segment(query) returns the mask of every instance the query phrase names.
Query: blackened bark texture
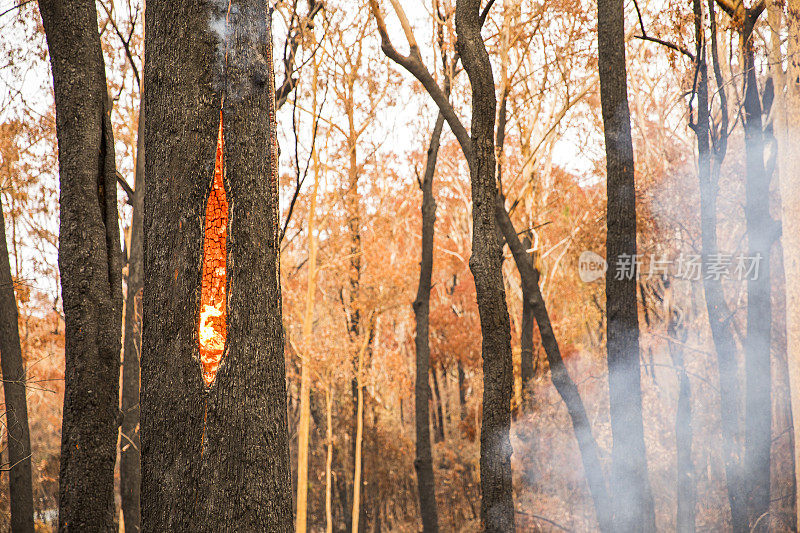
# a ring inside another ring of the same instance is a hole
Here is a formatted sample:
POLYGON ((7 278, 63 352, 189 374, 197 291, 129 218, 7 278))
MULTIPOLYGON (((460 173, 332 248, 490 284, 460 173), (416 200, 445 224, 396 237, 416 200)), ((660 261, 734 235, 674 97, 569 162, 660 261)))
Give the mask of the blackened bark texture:
POLYGON ((759 263, 757 272, 753 272, 747 279, 747 334, 745 344, 745 375, 746 383, 744 464, 745 468, 748 528, 754 531, 768 531, 769 521, 763 517, 769 511, 770 489, 770 466, 772 406, 771 393, 771 335, 772 317, 770 271, 770 251, 772 243, 777 236, 775 224, 769 213, 770 181, 764 167, 764 147, 761 104, 756 77, 754 57, 753 27, 759 15, 748 9, 741 35, 745 71, 744 116, 746 173, 745 186, 745 215, 749 257, 759 263))
POLYGON ((430 362, 429 325, 430 296, 433 262, 434 229, 436 216, 436 203, 433 194, 433 182, 444 119, 440 112, 437 117, 428 148, 425 171, 420 186, 422 190, 422 203, 421 212, 422 220, 421 257, 418 290, 413 306, 416 323, 415 347, 416 351, 415 406, 416 452, 414 464, 417 475, 417 484, 423 529, 425 533, 438 532, 438 512, 435 494, 435 483, 432 460, 430 432, 429 409, 431 394, 427 378, 430 362))
POLYGON ((444 417, 442 405, 443 400, 441 394, 436 369, 434 367, 430 369, 430 377, 433 384, 433 394, 435 414, 435 419, 436 423, 435 428, 436 431, 435 442, 443 442, 445 438, 444 427, 444 417))
POLYGON ((140 111, 137 138, 137 144, 134 193, 131 199, 133 206, 131 227, 125 302, 121 400, 122 418, 120 441, 120 481, 121 505, 126 533, 136 533, 140 531, 141 519, 140 497, 141 475, 140 436, 140 407, 139 403, 140 381, 141 313, 143 274, 143 232, 145 187, 144 180, 144 114, 140 111))
POLYGON ((59 488, 59 531, 110 531, 115 527, 114 472, 119 412, 119 391, 121 312, 121 257, 118 225, 114 144, 110 119, 105 71, 94 3, 89 0, 41 0, 39 4, 48 45, 54 85, 57 135, 59 148, 60 204, 59 262, 65 323, 65 383, 59 488))
MULTIPOLYGON (((744 501, 742 491, 741 466, 738 449, 741 442, 739 427, 741 398, 738 382, 738 367, 736 359, 736 348, 730 322, 732 315, 725 300, 721 278, 703 275, 703 284, 710 327, 716 352, 720 387, 720 413, 722 429, 722 442, 728 498, 733 529, 739 532, 746 523, 744 501)), ((697 139, 698 155, 698 172, 700 199, 702 264, 707 265, 719 254, 717 234, 717 206, 719 171, 725 154, 727 137, 727 109, 722 109, 723 116, 720 137, 716 144, 712 159, 709 114, 709 93, 707 67, 704 60, 705 54, 698 53, 697 102, 697 118, 693 128, 697 139)), ((718 63, 716 36, 716 24, 713 2, 709 2, 709 14, 711 21, 711 51, 717 85, 724 85, 718 63)), ((701 9, 695 0, 695 24, 702 20, 701 9)), ((696 30, 696 40, 702 39, 702 27, 696 30)), ((723 88, 720 93, 723 108, 726 102, 723 88)))
POLYGON ((668 324, 669 352, 679 380, 679 386, 675 425, 676 443, 676 461, 677 479, 676 494, 677 498, 676 529, 677 533, 694 533, 696 529, 696 502, 697 496, 696 485, 692 455, 692 441, 693 437, 692 422, 692 402, 691 387, 685 367, 685 360, 683 348, 686 338, 686 331, 683 326, 682 317, 680 310, 672 306, 670 293, 668 310, 668 324))
POLYGON ((596 514, 601 531, 606 532, 614 531, 611 521, 611 503, 600 459, 599 447, 593 435, 585 407, 576 384, 570 376, 564 363, 538 283, 540 274, 534 267, 525 248, 520 240, 504 205, 504 197, 498 194, 496 206, 496 215, 502 234, 509 246, 520 274, 523 287, 523 295, 527 295, 527 303, 531 309, 539 329, 541 339, 547 357, 553 384, 564 402, 571 420, 580 451, 588 486, 593 499, 596 514))
POLYGON ((615 272, 618 261, 632 260, 636 253, 636 227, 634 163, 627 92, 625 55, 624 13, 622 0, 598 0, 598 61, 607 163, 607 260, 610 267, 606 282, 607 342, 611 423, 613 439, 611 484, 614 503, 614 530, 620 532, 655 531, 654 505, 648 475, 643 429, 639 345, 639 332, 635 276, 617 276, 615 272))
POLYGON ((8 458, 9 467, 10 523, 12 532, 29 533, 34 532, 30 434, 28 421, 26 392, 26 370, 22 356, 19 332, 18 313, 6 239, 2 203, 0 197, 0 368, 2 374, 6 421, 8 458))
MULTIPOLYGON (((710 327, 716 351, 720 386, 720 414, 722 430, 722 441, 732 528, 735 532, 740 533, 747 530, 746 510, 743 489, 741 458, 742 437, 740 420, 742 399, 738 379, 739 370, 736 358, 736 349, 731 323, 732 315, 725 300, 721 280, 704 276, 703 282, 710 327)), ((714 1, 708 2, 711 27, 711 55, 722 111, 719 137, 714 144, 714 158, 707 157, 709 143, 707 135, 703 133, 709 126, 708 115, 709 111, 707 81, 705 87, 701 76, 698 82, 698 120, 695 130, 698 140, 698 160, 701 207, 701 240, 703 265, 719 253, 717 235, 717 202, 720 171, 727 147, 727 133, 728 125, 725 90, 717 47, 714 1)))
POLYGON ((198 0, 179 3, 154 0, 147 3, 146 27, 145 108, 146 189, 144 230, 145 240, 142 373, 142 521, 143 531, 293 531, 293 519, 286 415, 286 400, 279 276, 277 173, 277 149, 271 33, 268 5, 254 0, 233 0, 226 24, 226 12, 217 3, 198 0), (199 361, 197 328, 200 297, 204 215, 214 173, 215 151, 223 94, 224 154, 224 182, 229 205, 227 248, 227 339, 225 352, 214 383, 206 390, 199 361), (212 31, 225 26, 224 36, 212 31))
POLYGON ((460 413, 460 419, 463 421, 466 417, 467 413, 466 412, 466 378, 464 370, 460 360, 457 360, 458 384, 458 393, 460 413))
POLYGON ((513 369, 510 339, 510 322, 507 309, 502 271, 502 245, 499 238, 495 210, 497 191, 495 180, 496 164, 494 146, 494 130, 496 103, 494 81, 490 61, 480 31, 479 0, 457 0, 455 18, 457 37, 457 49, 469 78, 472 90, 471 144, 473 157, 469 158, 473 209, 473 234, 470 267, 475 281, 482 333, 482 348, 484 387, 480 466, 482 496, 481 507, 482 530, 490 532, 514 532, 515 522, 512 483, 510 429, 510 406, 513 390, 513 369))
MULTIPOLYGON (((527 293, 527 284, 523 282, 522 284, 523 300, 523 305, 520 337, 521 357, 521 377, 523 398, 523 402, 527 404, 531 398, 532 392, 532 381, 534 373, 534 346, 533 335, 534 319, 533 307, 531 304, 531 295, 527 293)), ((526 236, 521 243, 526 251, 531 248, 531 240, 526 236)), ((531 257, 525 257, 526 261, 533 266, 533 261, 531 257)))

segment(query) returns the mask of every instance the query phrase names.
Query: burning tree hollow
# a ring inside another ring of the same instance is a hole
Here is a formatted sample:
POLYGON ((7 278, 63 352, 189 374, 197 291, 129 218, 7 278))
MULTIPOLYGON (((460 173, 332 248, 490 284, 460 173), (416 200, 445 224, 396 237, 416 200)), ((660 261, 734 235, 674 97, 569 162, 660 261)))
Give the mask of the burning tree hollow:
POLYGON ((204 227, 204 240, 198 337, 199 351, 204 383, 209 386, 213 383, 224 352, 227 331, 226 270, 226 248, 228 217, 228 204, 223 181, 223 131, 222 114, 220 119, 213 179, 207 203, 204 227))

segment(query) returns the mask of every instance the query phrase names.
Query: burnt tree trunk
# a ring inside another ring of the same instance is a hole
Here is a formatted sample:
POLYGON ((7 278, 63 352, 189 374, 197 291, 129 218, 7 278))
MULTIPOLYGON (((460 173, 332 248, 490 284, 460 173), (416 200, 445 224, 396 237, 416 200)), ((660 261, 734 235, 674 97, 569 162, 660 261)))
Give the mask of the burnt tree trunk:
POLYGON ((682 312, 672 305, 671 289, 667 287, 669 292, 667 309, 668 315, 667 321, 668 343, 669 352, 678 378, 679 385, 675 424, 677 481, 676 492, 677 500, 676 523, 676 532, 681 533, 694 533, 696 529, 696 511, 697 493, 692 453, 693 430, 692 425, 692 399, 691 386, 686 370, 683 346, 687 336, 682 319, 682 312))
POLYGON ((445 425, 443 408, 442 405, 443 402, 439 385, 439 381, 435 367, 430 368, 430 375, 433 386, 433 393, 435 414, 436 428, 435 426, 436 433, 435 442, 443 442, 445 438, 444 425, 445 425))
POLYGON ((121 288, 121 257, 118 220, 114 148, 104 64, 94 2, 87 0, 41 0, 39 4, 48 45, 54 85, 60 180, 60 217, 59 262, 65 323, 65 387, 59 484, 59 531, 111 531, 115 524, 114 477, 119 411, 120 342, 122 297, 121 288))
MULTIPOLYGON (((711 276, 704 276, 703 284, 710 327, 716 351, 720 386, 720 413, 722 429, 722 442, 726 474, 727 489, 733 529, 739 533, 746 524, 746 510, 744 506, 739 448, 741 441, 739 436, 741 396, 738 383, 738 365, 736 359, 736 348, 730 320, 732 316, 725 299, 721 280, 711 276)), ((722 121, 719 138, 715 144, 713 161, 709 147, 710 143, 708 78, 704 68, 700 67, 698 79, 697 101, 698 117, 694 130, 697 138, 699 187, 700 195, 702 263, 706 265, 711 257, 717 257, 719 253, 717 235, 717 207, 719 172, 727 145, 727 109, 721 70, 719 65, 716 38, 716 22, 713 2, 709 2, 709 14, 711 22, 711 47, 714 72, 720 91, 722 110, 722 121)))
POLYGON ((433 182, 441 135, 445 118, 439 113, 436 120, 427 152, 425 172, 420 186, 422 190, 422 234, 420 271, 418 289, 413 306, 416 323, 415 345, 416 351, 415 405, 416 451, 414 465, 417 475, 417 484, 423 529, 425 533, 438 532, 438 512, 435 494, 435 482, 432 461, 429 412, 431 393, 427 378, 430 363, 429 320, 430 298, 433 261, 434 228, 436 216, 436 203, 433 194, 433 182))
POLYGON ((146 182, 142 374, 142 522, 144 531, 253 531, 290 532, 293 528, 279 266, 277 172, 277 147, 271 29, 268 5, 254 0, 233 0, 228 16, 221 6, 199 0, 179 3, 150 0, 146 12, 145 123, 146 182), (227 336, 224 353, 214 381, 207 388, 199 360, 198 325, 206 205, 214 174, 216 144, 221 108, 224 128, 224 186, 228 201, 226 280, 227 336), (211 28, 227 27, 223 35, 216 34, 211 28))
POLYGON ((34 533, 30 434, 28 420, 26 392, 26 370, 22 356, 19 332, 18 312, 6 240, 2 200, 0 196, 0 368, 2 375, 6 422, 9 471, 10 521, 12 533, 34 533))
MULTIPOLYGON (((533 331, 535 318, 531 301, 532 296, 528 291, 528 284, 521 282, 523 303, 522 314, 520 338, 521 356, 521 368, 520 366, 522 389, 523 403, 529 406, 532 399, 532 382, 534 375, 534 346, 533 331)), ((531 240, 526 236, 523 240, 522 244, 526 253, 525 259, 533 268, 533 261, 531 257, 527 257, 527 251, 531 246, 531 240)))
POLYGON ((490 61, 480 31, 482 23, 479 12, 480 0, 457 0, 455 18, 458 51, 470 81, 472 92, 471 146, 473 156, 468 158, 470 168, 473 224, 472 254, 469 263, 475 281, 482 335, 482 352, 484 379, 483 415, 481 434, 480 474, 482 495, 481 506, 481 522, 485 532, 506 532, 515 530, 515 521, 512 484, 510 429, 510 407, 513 391, 513 366, 510 339, 510 322, 507 309, 502 271, 502 249, 494 211, 497 194, 495 178, 496 163, 494 148, 494 133, 496 102, 494 81, 490 61))
POLYGON ((655 531, 655 514, 647 467, 642 411, 638 316, 636 290, 636 275, 631 271, 619 277, 615 271, 619 262, 632 261, 636 254, 636 225, 634 163, 627 92, 625 54, 624 13, 622 0, 598 0, 598 61, 607 162, 607 261, 610 267, 606 282, 607 342, 611 426, 613 439, 611 484, 614 503, 614 530, 622 532, 655 531))
POLYGON ((550 369, 551 379, 567 409, 579 447, 587 482, 593 501, 597 518, 601 531, 606 532, 613 531, 611 520, 611 504, 600 458, 599 448, 591 430, 591 426, 579 390, 568 372, 563 360, 538 283, 539 275, 519 238, 506 209, 502 195, 497 195, 496 216, 503 235, 510 248, 519 272, 523 286, 523 292, 535 318, 550 369))
POLYGON ((755 12, 749 11, 741 34, 745 73, 744 104, 744 121, 746 170, 745 189, 745 216, 749 258, 758 261, 758 268, 747 280, 747 334, 745 344, 745 376, 746 384, 744 461, 747 493, 748 528, 757 531, 768 531, 769 521, 763 517, 769 511, 770 495, 770 468, 772 404, 771 395, 771 334, 772 316, 770 270, 770 249, 777 235, 775 224, 769 213, 770 181, 764 166, 764 145, 762 125, 762 111, 755 70, 753 28, 758 16, 755 12))
POLYGON ((137 137, 137 144, 134 193, 131 199, 133 206, 131 227, 125 304, 121 402, 122 418, 120 442, 120 481, 121 505, 126 533, 138 533, 141 525, 140 492, 141 476, 140 437, 139 427, 140 421, 139 389, 140 379, 141 318, 143 252, 144 187, 144 140, 143 136, 144 116, 140 109, 137 137))

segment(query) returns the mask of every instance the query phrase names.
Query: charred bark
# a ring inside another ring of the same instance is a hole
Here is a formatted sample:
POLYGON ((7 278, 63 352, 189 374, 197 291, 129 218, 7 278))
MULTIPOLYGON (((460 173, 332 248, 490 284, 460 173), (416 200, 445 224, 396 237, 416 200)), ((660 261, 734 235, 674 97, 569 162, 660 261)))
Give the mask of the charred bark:
POLYGON ((670 295, 668 299, 667 312, 667 327, 669 352, 677 374, 679 385, 675 424, 676 446, 677 485, 676 489, 677 501, 676 524, 676 531, 680 533, 693 533, 696 529, 696 506, 697 494, 692 453, 693 430, 692 425, 692 398, 691 387, 686 370, 683 346, 686 340, 686 331, 682 320, 683 314, 680 309, 672 306, 671 289, 667 286, 670 295))
MULTIPOLYGON (((738 450, 741 443, 739 427, 741 398, 738 382, 738 365, 736 361, 736 348, 730 322, 732 315, 725 300, 721 280, 711 276, 703 276, 703 284, 710 327, 716 351, 720 388, 720 413, 722 428, 722 441, 729 504, 734 531, 740 531, 747 520, 742 491, 741 465, 738 450)), ((716 37, 716 24, 713 2, 709 2, 709 14, 711 22, 711 52, 716 81, 720 89, 722 112, 722 125, 714 147, 713 160, 710 142, 712 138, 709 121, 709 94, 707 68, 702 57, 698 53, 697 118, 693 127, 697 140, 699 189, 700 193, 702 264, 707 265, 712 257, 717 257, 719 253, 717 234, 717 206, 719 171, 724 158, 727 144, 727 114, 724 83, 718 61, 716 37)), ((702 17, 695 5, 695 20, 702 17)))
POLYGON ((147 3, 145 90, 145 167, 147 183, 144 224, 145 240, 142 375, 142 521, 144 531, 293 531, 293 517, 287 427, 285 376, 279 268, 276 123, 271 27, 267 4, 253 0, 234 0, 227 14, 219 5, 197 0, 177 4, 154 0, 147 3), (221 105, 224 129, 224 187, 229 200, 227 244, 227 339, 223 358, 212 385, 205 387, 198 355, 198 321, 203 253, 204 214, 214 172, 215 152, 221 105), (211 29, 221 24, 228 26, 222 39, 211 29))
POLYGON ((444 117, 440 112, 437 117, 428 148, 425 171, 420 185, 422 192, 422 237, 420 271, 417 295, 413 305, 416 323, 415 347, 416 351, 415 406, 416 452, 414 464, 417 475, 418 494, 423 528, 424 533, 438 532, 438 512, 435 494, 435 481, 432 461, 429 412, 431 393, 427 378, 430 365, 429 322, 430 297, 433 262, 434 229, 436 216, 436 203, 433 194, 433 182, 441 135, 444 123, 444 117))
POLYGON ((26 392, 26 369, 22 356, 19 329, 17 305, 6 240, 2 198, 0 198, 0 368, 2 375, 6 422, 9 471, 10 523, 12 532, 29 533, 34 532, 30 433, 28 419, 26 392))
POLYGON ((613 271, 618 264, 632 261, 636 254, 636 225, 634 163, 628 102, 625 57, 624 13, 622 0, 598 0, 598 55, 601 101, 607 160, 607 261, 611 268, 606 280, 607 340, 611 426, 613 438, 611 487, 614 495, 614 530, 619 531, 655 531, 654 504, 648 475, 643 425, 639 344, 639 331, 635 275, 618 276, 613 271))
POLYGON ((94 3, 87 0, 41 0, 39 4, 50 55, 55 97, 60 179, 60 217, 59 262, 65 322, 65 388, 59 485, 59 531, 110 531, 115 527, 114 470, 119 412, 120 333, 121 329, 121 257, 118 225, 114 144, 110 119, 105 71, 94 3))
POLYGON ((481 508, 482 529, 489 532, 506 532, 515 530, 515 520, 512 486, 510 428, 510 407, 513 391, 513 367, 510 340, 510 322, 506 305, 504 284, 502 274, 502 245, 498 237, 498 229, 494 211, 497 194, 495 179, 496 162, 494 148, 494 133, 496 102, 494 80, 488 54, 480 33, 482 23, 479 11, 479 0, 458 0, 456 4, 455 23, 458 37, 457 48, 472 87, 471 156, 468 160, 470 168, 473 226, 472 253, 469 264, 475 281, 482 333, 482 351, 484 378, 484 392, 480 466, 482 495, 481 508))
POLYGON ((755 531, 767 531, 769 522, 763 517, 769 512, 770 496, 770 472, 772 404, 771 391, 771 331, 772 321, 770 251, 777 234, 776 225, 769 213, 770 181, 764 167, 764 145, 761 101, 756 78, 753 28, 760 12, 749 10, 741 34, 745 69, 744 118, 746 172, 745 187, 745 216, 749 258, 758 261, 758 269, 747 279, 747 334, 745 344, 745 378, 746 384, 744 461, 747 493, 748 528, 755 531))
MULTIPOLYGON (((523 302, 520 337, 521 357, 521 376, 523 401, 527 406, 532 398, 532 382, 534 375, 534 349, 533 330, 535 318, 532 303, 532 295, 528 292, 529 283, 521 282, 523 302)), ((527 251, 531 246, 531 240, 526 236, 522 243, 527 255, 527 251)), ((525 257, 525 260, 533 267, 532 257, 525 257)))
POLYGON ((122 416, 120 443, 120 481, 121 505, 126 533, 137 533, 141 526, 140 488, 141 484, 140 426, 140 359, 141 337, 141 311, 143 276, 143 231, 145 186, 144 181, 144 115, 141 111, 138 126, 135 179, 135 189, 131 200, 133 204, 125 304, 121 402, 122 416))
POLYGON ((520 241, 506 209, 502 195, 498 195, 496 207, 496 216, 503 235, 510 248, 522 280, 524 294, 535 318, 550 369, 551 379, 567 409, 579 447, 587 482, 593 501, 597 518, 601 531, 608 532, 613 531, 611 520, 611 502, 601 464, 599 448, 593 434, 583 401, 575 383, 569 374, 561 356, 557 340, 554 334, 547 309, 538 284, 539 276, 528 256, 526 249, 520 241))

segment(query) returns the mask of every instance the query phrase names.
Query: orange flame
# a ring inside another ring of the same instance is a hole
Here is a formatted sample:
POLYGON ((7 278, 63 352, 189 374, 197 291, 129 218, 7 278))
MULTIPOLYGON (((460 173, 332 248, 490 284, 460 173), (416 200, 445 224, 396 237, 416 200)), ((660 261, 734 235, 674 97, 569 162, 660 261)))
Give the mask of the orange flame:
POLYGON ((203 266, 202 271, 200 312, 198 328, 199 350, 205 385, 210 386, 214 381, 224 350, 226 334, 226 245, 228 214, 228 205, 223 183, 223 132, 222 115, 221 112, 213 182, 208 200, 205 221, 203 266))

